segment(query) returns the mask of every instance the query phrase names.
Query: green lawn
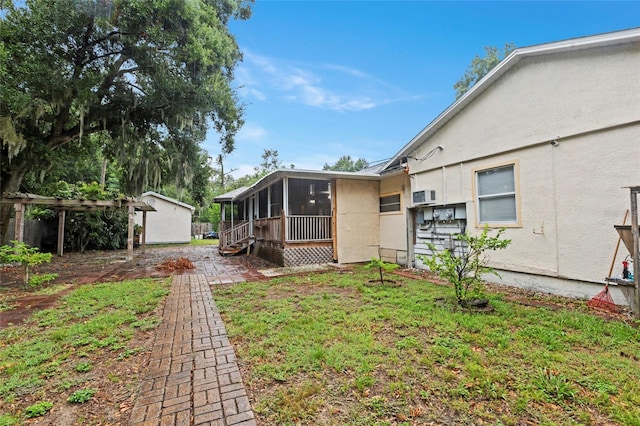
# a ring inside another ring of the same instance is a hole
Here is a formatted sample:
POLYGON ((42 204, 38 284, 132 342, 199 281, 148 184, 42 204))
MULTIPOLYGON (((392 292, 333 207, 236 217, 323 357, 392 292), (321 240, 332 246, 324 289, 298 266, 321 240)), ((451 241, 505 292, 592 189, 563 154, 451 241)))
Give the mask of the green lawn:
POLYGON ((348 273, 319 273, 260 282, 214 287, 214 296, 236 349, 246 385, 255 401, 254 409, 263 425, 343 425, 484 424, 502 425, 640 424, 640 334, 636 324, 605 320, 592 313, 582 301, 563 306, 564 299, 552 298, 553 308, 528 306, 507 300, 506 294, 490 293, 492 312, 470 312, 455 308, 451 287, 392 275, 397 285, 371 284, 371 272, 359 267, 348 273))

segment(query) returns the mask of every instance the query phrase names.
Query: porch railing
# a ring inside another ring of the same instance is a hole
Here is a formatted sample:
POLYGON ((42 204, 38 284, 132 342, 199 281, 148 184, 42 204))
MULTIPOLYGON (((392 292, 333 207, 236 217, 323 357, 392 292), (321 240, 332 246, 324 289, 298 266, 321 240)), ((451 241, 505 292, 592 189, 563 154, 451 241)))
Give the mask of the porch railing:
POLYGON ((250 226, 249 222, 242 222, 229 229, 226 229, 220 233, 220 247, 227 247, 235 244, 241 241, 249 239, 250 235, 250 226))
POLYGON ((281 241, 282 237, 281 231, 282 233, 281 218, 279 217, 271 217, 273 218, 254 219, 254 237, 258 240, 281 241))
POLYGON ((286 240, 289 242, 302 241, 329 241, 332 239, 331 226, 331 216, 318 216, 296 215, 296 216, 287 216, 287 236, 286 240))

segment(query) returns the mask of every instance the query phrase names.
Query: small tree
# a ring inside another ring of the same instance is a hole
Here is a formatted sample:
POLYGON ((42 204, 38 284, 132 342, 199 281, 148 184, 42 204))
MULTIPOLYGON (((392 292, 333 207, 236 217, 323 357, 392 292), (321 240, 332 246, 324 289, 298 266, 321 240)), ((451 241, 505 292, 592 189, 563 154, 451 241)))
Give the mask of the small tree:
POLYGON ((433 252, 433 256, 418 256, 428 266, 431 271, 435 272, 454 286, 457 301, 460 306, 467 306, 471 300, 482 294, 483 288, 482 275, 487 274, 499 275, 494 269, 488 266, 488 258, 485 252, 507 248, 511 240, 501 238, 505 228, 500 228, 495 236, 489 236, 489 226, 485 227, 479 235, 472 235, 468 233, 460 234, 458 238, 466 248, 461 255, 456 255, 454 250, 438 251, 432 243, 428 245, 433 252))
POLYGON ((380 284, 384 284, 384 279, 383 272, 391 272, 399 267, 399 265, 392 263, 386 262, 379 258, 372 257, 370 262, 364 268, 371 269, 378 268, 379 274, 379 278, 380 284))
POLYGON ((44 274, 42 275, 34 274, 30 277, 30 268, 35 265, 51 262, 52 257, 52 253, 41 253, 37 247, 31 247, 24 243, 13 240, 10 245, 4 245, 0 247, 0 263, 20 263, 24 268, 24 285, 26 289, 30 285, 38 285, 56 278, 58 274, 44 274))

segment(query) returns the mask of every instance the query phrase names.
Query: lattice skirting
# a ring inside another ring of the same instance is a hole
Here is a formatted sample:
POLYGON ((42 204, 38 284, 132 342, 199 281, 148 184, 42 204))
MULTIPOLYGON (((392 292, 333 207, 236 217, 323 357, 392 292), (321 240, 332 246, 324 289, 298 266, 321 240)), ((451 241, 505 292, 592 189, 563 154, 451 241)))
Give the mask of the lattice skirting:
POLYGON ((292 266, 299 266, 316 264, 333 263, 333 250, 331 246, 308 247, 290 247, 284 248, 278 245, 262 241, 256 242, 256 255, 275 264, 287 267, 292 266))
POLYGON ((328 247, 302 247, 296 248, 288 247, 284 249, 283 259, 284 261, 284 266, 298 266, 314 264, 330 263, 333 262, 333 251, 332 247, 328 247))

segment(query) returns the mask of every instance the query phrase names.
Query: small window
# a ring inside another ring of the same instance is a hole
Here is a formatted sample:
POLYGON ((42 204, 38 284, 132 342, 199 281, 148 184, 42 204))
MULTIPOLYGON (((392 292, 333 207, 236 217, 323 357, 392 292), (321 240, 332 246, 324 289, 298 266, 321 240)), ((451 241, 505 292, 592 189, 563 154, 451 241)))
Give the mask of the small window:
POLYGON ((387 195, 380 197, 380 213, 393 212, 399 212, 401 209, 401 200, 400 193, 395 194, 387 195))
POLYGON ((517 223, 517 205, 516 196, 515 165, 511 164, 504 166, 496 167, 476 172, 478 212, 479 223, 517 223))

